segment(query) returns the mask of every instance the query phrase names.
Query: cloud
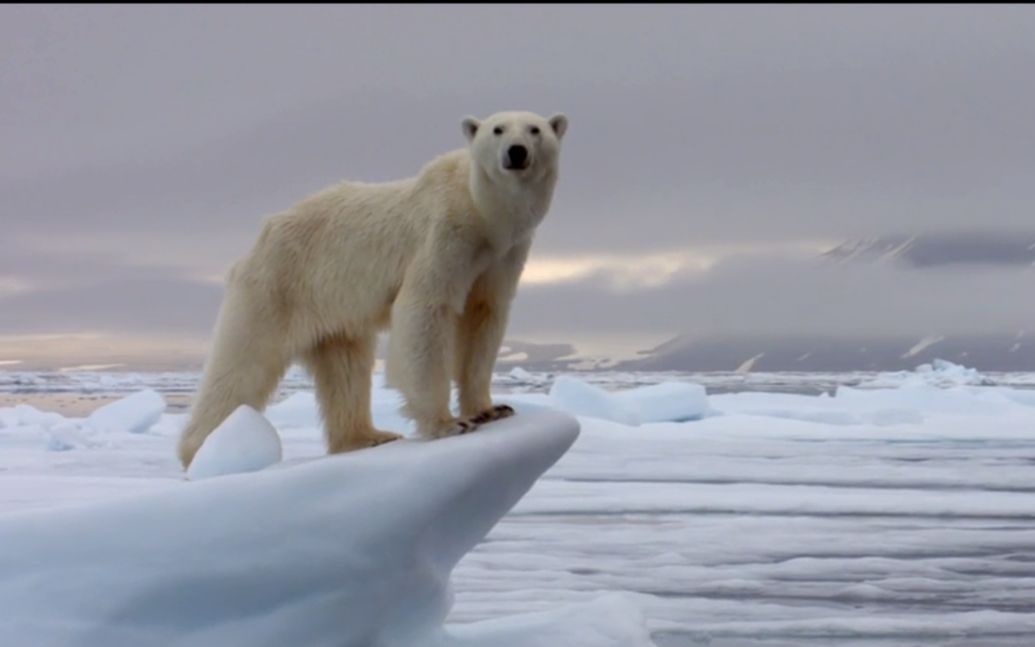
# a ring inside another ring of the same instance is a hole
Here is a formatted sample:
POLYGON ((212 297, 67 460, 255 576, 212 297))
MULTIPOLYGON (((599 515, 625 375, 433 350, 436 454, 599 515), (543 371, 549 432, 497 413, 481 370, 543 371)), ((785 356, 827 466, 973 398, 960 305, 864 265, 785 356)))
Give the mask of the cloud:
POLYGON ((203 334, 214 319, 222 273, 252 245, 262 218, 341 178, 377 181, 411 176, 434 155, 463 145, 460 117, 506 109, 566 112, 571 119, 554 206, 539 230, 512 327, 565 340, 597 336, 658 337, 694 329, 827 330, 921 326, 972 328, 1014 325, 1030 315, 1029 276, 1010 269, 977 269, 964 258, 1005 264, 1015 251, 965 233, 1028 229, 1034 197, 1035 140, 1032 133, 1035 9, 1030 7, 926 6, 556 6, 547 11, 514 6, 255 6, 245 13, 225 6, 75 7, 12 5, 0 8, 0 94, 7 99, 0 117, 0 230, 7 244, 0 258, 0 331, 104 329, 146 334, 203 334), (963 247, 915 257, 930 272, 910 274, 895 268, 815 268, 795 248, 899 231, 956 232, 963 247))
POLYGON ((832 243, 821 241, 790 241, 771 243, 748 243, 698 246, 650 252, 580 254, 557 256, 533 254, 521 277, 522 285, 536 285, 575 282, 594 277, 607 281, 612 289, 619 291, 661 287, 678 277, 702 276, 717 264, 729 258, 744 256, 767 256, 777 258, 813 258, 831 248, 832 243))
POLYGON ((215 321, 222 294, 221 287, 211 283, 171 277, 128 277, 103 280, 89 284, 25 291, 0 299, 0 334, 61 333, 90 332, 148 334, 182 333, 205 336, 215 321))
MULTIPOLYGON (((452 7, 256 7, 245 17, 224 7, 5 8, 0 88, 15 104, 5 114, 5 146, 0 155, 0 178, 16 228, 23 231, 204 232, 229 240, 253 231, 257 220, 338 178, 389 179, 412 175, 430 156, 462 145, 458 122, 463 115, 517 107, 568 112, 572 120, 556 202, 537 243, 548 252, 653 250, 669 241, 718 242, 851 237, 889 231, 906 221, 916 229, 963 227, 976 221, 1003 227, 1027 223, 1034 190, 1025 171, 1035 160, 1027 125, 1035 100, 1027 71, 1035 67, 1035 11, 1027 7, 750 7, 556 7, 548 19, 518 7, 452 7), (517 48, 498 39, 502 24, 520 37, 517 48), (306 33, 302 40, 276 36, 306 33), (385 38, 399 45, 385 52, 385 38)), ((188 254, 190 243, 183 236, 174 242, 188 254)))
POLYGON ((678 333, 708 335, 811 334, 837 337, 864 334, 944 334, 1026 330, 1035 319, 1035 301, 1029 295, 1035 272, 1030 268, 975 266, 927 272, 885 264, 832 265, 821 260, 744 256, 724 259, 705 273, 681 272, 662 285, 630 291, 619 291, 604 273, 565 283, 526 285, 519 290, 509 331, 515 338, 554 339, 586 330, 598 335, 635 335, 661 337, 678 333))

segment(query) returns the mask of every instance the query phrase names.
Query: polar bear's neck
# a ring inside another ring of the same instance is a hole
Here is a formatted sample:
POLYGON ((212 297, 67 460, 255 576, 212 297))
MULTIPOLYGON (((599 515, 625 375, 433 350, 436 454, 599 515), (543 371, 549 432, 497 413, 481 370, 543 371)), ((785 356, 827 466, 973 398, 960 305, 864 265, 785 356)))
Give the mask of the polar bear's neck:
POLYGON ((530 240, 536 228, 548 212, 556 179, 556 173, 551 170, 523 181, 506 179, 502 181, 492 178, 476 164, 469 163, 469 190, 475 207, 486 225, 494 247, 502 254, 520 243, 530 240))

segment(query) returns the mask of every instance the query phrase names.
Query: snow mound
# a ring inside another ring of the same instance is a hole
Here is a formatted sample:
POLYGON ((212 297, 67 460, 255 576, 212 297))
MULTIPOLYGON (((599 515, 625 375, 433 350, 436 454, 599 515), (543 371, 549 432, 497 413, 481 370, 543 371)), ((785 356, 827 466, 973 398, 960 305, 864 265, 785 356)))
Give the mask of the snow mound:
POLYGON ((534 379, 533 375, 526 370, 520 367, 513 367, 509 373, 511 377, 517 380, 530 381, 534 379))
POLYGON ((197 453, 187 472, 188 479, 197 480, 216 476, 260 470, 281 461, 282 456, 281 442, 276 430, 263 415, 248 405, 241 405, 212 432, 197 453))
POLYGON ((681 421, 695 420, 705 416, 709 410, 708 401, 704 387, 698 384, 677 382, 669 382, 612 393, 571 376, 559 376, 554 382, 549 393, 549 398, 554 405, 573 414, 608 420, 627 425, 637 425, 648 422, 681 421))
MULTIPOLYGON (((651 645, 641 619, 612 596, 588 608, 450 627, 441 625, 452 604, 450 576, 455 565, 572 445, 580 429, 575 419, 557 412, 519 405, 517 416, 487 425, 474 434, 428 442, 399 441, 376 448, 179 485, 158 492, 85 505, 0 515, 0 609, 0 634, 13 643, 45 647, 167 645, 380 647, 473 646, 528 647, 545 644, 591 647, 637 647, 651 645), (590 627, 573 627, 574 619, 593 623, 590 627)), ((256 421, 247 409, 220 430, 227 439, 256 421)))
POLYGON ((903 371, 882 373, 873 379, 859 385, 868 388, 897 388, 932 387, 945 388, 963 386, 994 386, 995 382, 973 368, 969 368, 941 359, 936 359, 930 364, 921 364, 913 371, 903 371))
POLYGON ((83 430, 76 424, 71 422, 59 423, 45 429, 45 436, 46 442, 45 446, 48 451, 66 451, 88 447, 92 446, 91 441, 83 434, 83 430))
POLYGON ((97 408, 86 420, 87 424, 97 431, 104 433, 117 433, 121 432, 144 433, 159 421, 166 407, 166 403, 160 394, 152 389, 146 389, 97 408))
POLYGON ((45 429, 66 422, 66 418, 57 413, 51 412, 44 412, 30 405, 22 403, 10 408, 0 408, 0 428, 13 428, 32 425, 45 429))

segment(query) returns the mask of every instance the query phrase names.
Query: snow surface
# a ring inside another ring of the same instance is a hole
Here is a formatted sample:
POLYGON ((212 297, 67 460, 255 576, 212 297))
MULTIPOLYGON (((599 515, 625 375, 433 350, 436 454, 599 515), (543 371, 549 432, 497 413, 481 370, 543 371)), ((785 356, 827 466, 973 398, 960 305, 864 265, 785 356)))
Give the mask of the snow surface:
POLYGON ((229 474, 257 471, 279 462, 282 457, 281 442, 276 430, 263 415, 248 405, 241 405, 213 431, 196 454, 187 471, 187 477, 196 480, 229 474))
MULTIPOLYGON (((572 634, 567 615, 539 616, 531 630, 514 621, 465 628, 458 640, 440 626, 452 602, 448 576, 455 565, 571 445, 579 433, 576 420, 562 414, 525 407, 513 418, 474 434, 434 442, 402 441, 374 449, 170 488, 158 493, 66 508, 6 514, 0 520, 4 549, 0 555, 0 634, 26 645, 259 645, 404 646, 489 644, 523 646, 572 634)), ((631 626, 621 612, 613 628, 583 645, 650 645, 644 626, 631 626)), ((223 431, 241 429, 261 414, 242 407, 223 431)))
MULTIPOLYGON (((650 422, 629 401, 678 417, 685 400, 644 391, 642 399, 609 391, 601 376, 588 376, 606 397, 571 382, 566 389, 599 398, 600 408, 543 393, 506 393, 496 397, 519 408, 519 415, 462 438, 426 443, 406 442, 323 460, 319 417, 311 393, 300 391, 265 412, 282 437, 284 463, 253 473, 184 482, 172 448, 185 416, 168 413, 146 433, 98 432, 81 421, 21 405, 0 410, 0 571, 60 577, 70 589, 84 576, 137 578, 162 565, 168 548, 190 555, 183 576, 210 556, 113 522, 97 535, 81 534, 66 522, 71 502, 128 510, 145 497, 160 497, 165 514, 188 513, 180 491, 211 487, 229 502, 231 482, 241 491, 268 488, 273 499, 304 489, 302 475, 336 484, 380 465, 372 459, 404 450, 436 463, 493 436, 521 436, 515 424, 541 406, 580 408, 581 435, 572 447, 454 568, 447 632, 423 637, 429 647, 491 645, 503 647, 629 645, 740 647, 901 647, 926 645, 1026 647, 1035 635, 1035 390, 986 385, 984 379, 946 380, 946 365, 886 380, 890 388, 835 388, 823 395, 748 392, 709 394, 697 420, 650 422), (61 570, 102 536, 135 562, 100 561, 93 571, 66 578, 61 570), (11 547, 10 518, 38 518, 40 545, 11 547), (637 427, 607 419, 615 408, 637 427), (67 435, 68 449, 53 452, 52 442, 67 435), (356 470, 319 469, 356 462, 356 470)), ((253 532, 236 543, 230 564, 246 564, 262 551, 261 572, 278 572, 279 560, 339 549, 365 527, 337 518, 334 504, 321 508, 328 533, 301 544, 284 526, 253 532)), ((398 395, 379 384, 374 396, 374 423, 383 430, 410 431, 398 412, 398 395)), ((332 580, 339 563, 316 558, 295 577, 277 576, 286 589, 332 580)), ((389 505, 365 482, 378 515, 396 509, 400 525, 428 487, 412 485, 389 505)), ((201 522, 225 528, 241 513, 221 506, 196 513, 201 522)), ((273 514, 311 514, 297 498, 246 523, 264 525, 273 514)), ((21 618, 28 602, 0 600, 0 622, 21 618)), ((259 600, 262 588, 227 582, 227 595, 259 600)), ((150 621, 157 628, 175 605, 144 596, 152 601, 150 621)), ((554 377, 530 371, 502 378, 555 385, 554 377)), ((329 501, 360 505, 343 489, 329 488, 329 501)), ((181 539, 199 531, 170 523, 169 531, 181 539)), ((644 375, 623 374, 621 384, 643 386, 644 375)), ((104 605, 106 587, 97 587, 91 605, 104 605)), ((240 567, 240 583, 260 576, 240 567)), ((410 484, 409 476, 394 469, 392 479, 410 484)), ((375 544, 399 547, 393 534, 375 544)), ((1015 376, 1020 384, 1035 382, 1035 376, 1015 376)), ((791 384, 804 376, 774 376, 791 384)), ((448 480, 465 468, 443 470, 448 480)))

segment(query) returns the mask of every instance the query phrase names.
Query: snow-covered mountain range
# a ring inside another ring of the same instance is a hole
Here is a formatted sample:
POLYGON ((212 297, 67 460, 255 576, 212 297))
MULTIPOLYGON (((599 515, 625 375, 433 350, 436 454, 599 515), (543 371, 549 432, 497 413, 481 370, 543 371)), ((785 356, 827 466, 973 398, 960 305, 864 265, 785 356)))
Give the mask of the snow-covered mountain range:
POLYGON ((823 259, 838 263, 869 262, 899 263, 913 267, 926 267, 967 264, 1010 265, 1030 266, 1035 264, 1035 233, 965 232, 943 232, 937 233, 892 235, 851 240, 845 242, 823 253, 823 259))

